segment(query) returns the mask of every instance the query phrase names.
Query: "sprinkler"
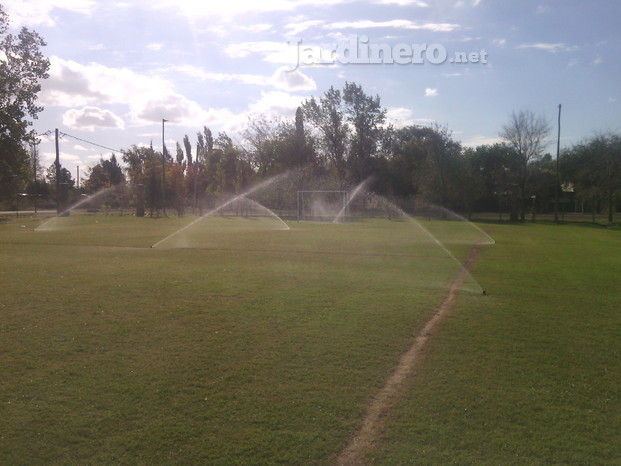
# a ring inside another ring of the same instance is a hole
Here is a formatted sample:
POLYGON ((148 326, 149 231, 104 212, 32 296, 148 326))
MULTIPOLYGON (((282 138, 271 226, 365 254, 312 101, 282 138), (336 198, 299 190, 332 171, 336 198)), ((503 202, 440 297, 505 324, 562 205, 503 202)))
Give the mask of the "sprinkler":
POLYGON ((487 291, 485 290, 483 290, 482 293, 482 295, 487 295, 487 291))

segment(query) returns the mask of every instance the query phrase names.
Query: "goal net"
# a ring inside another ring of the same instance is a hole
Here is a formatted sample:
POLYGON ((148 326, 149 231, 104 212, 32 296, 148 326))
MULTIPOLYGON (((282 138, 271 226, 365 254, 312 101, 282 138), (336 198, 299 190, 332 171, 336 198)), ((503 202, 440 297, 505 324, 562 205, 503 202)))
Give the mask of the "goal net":
POLYGON ((303 220, 331 222, 340 217, 347 216, 347 212, 349 200, 349 194, 347 191, 325 190, 313 190, 311 191, 297 191, 297 215, 298 221, 303 220))

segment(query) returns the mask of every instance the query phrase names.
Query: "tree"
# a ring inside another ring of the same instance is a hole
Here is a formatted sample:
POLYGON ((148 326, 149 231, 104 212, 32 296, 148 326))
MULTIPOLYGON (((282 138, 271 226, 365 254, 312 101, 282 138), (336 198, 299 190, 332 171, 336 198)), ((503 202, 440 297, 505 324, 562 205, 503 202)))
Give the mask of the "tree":
POLYGON ((320 141, 327 159, 332 165, 336 173, 337 180, 341 183, 345 181, 346 167, 346 154, 349 135, 349 130, 345 121, 342 95, 339 90, 332 87, 318 101, 313 97, 302 104, 303 116, 320 132, 320 141))
POLYGON ((348 160, 348 166, 350 173, 350 177, 356 184, 368 177, 373 171, 373 157, 376 155, 381 132, 381 125, 385 122, 386 110, 381 107, 379 96, 372 97, 365 94, 361 86, 354 83, 346 83, 343 93, 343 100, 347 117, 353 129, 348 160))
POLYGON ((193 161, 192 152, 192 146, 189 139, 188 135, 184 135, 183 142, 183 143, 185 150, 188 166, 188 167, 192 165, 193 161))
POLYGON ((435 126, 421 128, 420 142, 425 152, 425 162, 418 174, 422 193, 426 200, 447 207, 453 206, 458 197, 461 186, 458 179, 461 169, 461 144, 452 140, 450 131, 445 127, 435 126))
POLYGON ((214 192, 221 196, 235 194, 239 188, 238 177, 238 164, 240 153, 239 149, 234 145, 232 139, 224 132, 220 132, 214 143, 215 151, 219 153, 219 164, 215 167, 216 175, 216 180, 217 185, 214 192))
MULTIPOLYGON (((312 173, 316 172, 320 165, 316 157, 314 146, 314 141, 305 128, 304 117, 304 113, 301 106, 296 109, 292 142, 292 158, 291 156, 292 163, 290 168, 297 167, 304 167, 310 169, 312 173)), ((303 188, 300 184, 299 189, 303 188)))
POLYGON ((112 154, 109 160, 100 159, 99 163, 90 169, 84 182, 85 189, 89 193, 93 193, 105 188, 117 185, 125 182, 125 178, 123 171, 116 158, 116 154, 112 154))
POLYGON ((475 191, 469 192, 468 196, 464 196, 465 191, 463 183, 469 178, 477 177, 467 166, 459 143, 452 140, 450 131, 446 128, 436 125, 427 127, 419 126, 409 126, 393 131, 386 135, 391 145, 388 163, 390 192, 401 197, 411 197, 416 196, 428 202, 451 208, 471 208, 475 191))
POLYGON ((483 145, 466 151, 466 155, 470 160, 470 165, 479 173, 484 185, 484 191, 481 196, 480 201, 483 209, 488 210, 496 208, 502 213, 503 199, 508 198, 509 202, 510 215, 511 221, 517 221, 519 217, 518 190, 521 168, 518 157, 512 147, 504 143, 497 143, 492 145, 483 145))
MULTIPOLYGON (((71 174, 69 170, 63 167, 61 167, 59 171, 59 184, 68 186, 70 188, 74 188, 75 182, 72 178, 71 174)), ((56 186, 56 166, 57 165, 53 164, 48 167, 46 174, 46 177, 50 185, 54 187, 56 186)))
POLYGON ((280 163, 281 154, 275 153, 276 147, 275 142, 277 138, 278 128, 278 122, 262 117, 250 119, 247 128, 243 133, 248 149, 252 166, 260 177, 267 177, 273 175, 283 170, 280 163))
POLYGON ((531 161, 539 159, 543 153, 545 146, 545 140, 549 134, 551 128, 549 124, 543 116, 535 116, 531 111, 525 110, 512 113, 509 121, 502 129, 500 135, 514 150, 519 162, 520 171, 520 175, 518 183, 520 195, 519 200, 521 220, 524 220, 524 200, 526 195, 525 191, 528 171, 527 166, 531 161))
POLYGON ((145 203, 149 208, 151 218, 154 214, 154 211, 162 208, 162 171, 161 154, 156 153, 152 146, 146 147, 131 146, 133 147, 123 152, 123 160, 127 167, 126 171, 133 190, 137 216, 144 216, 144 207, 145 203))
POLYGON ((608 221, 613 222, 617 192, 621 191, 621 136, 614 134, 602 134, 594 137, 573 147, 563 155, 561 164, 563 179, 574 185, 579 199, 591 202, 594 212, 597 204, 605 204, 608 209, 608 221))
POLYGON ((176 142, 176 160, 177 164, 181 166, 185 166, 184 158, 184 154, 183 150, 178 142, 176 142))
POLYGON ((36 119, 42 107, 36 105, 37 95, 41 88, 39 81, 48 77, 49 61, 39 50, 47 44, 36 32, 23 28, 16 37, 8 32, 9 18, 0 4, 0 197, 13 197, 29 178, 28 154, 23 146, 34 139, 34 133, 28 128, 33 123, 28 119, 36 119))

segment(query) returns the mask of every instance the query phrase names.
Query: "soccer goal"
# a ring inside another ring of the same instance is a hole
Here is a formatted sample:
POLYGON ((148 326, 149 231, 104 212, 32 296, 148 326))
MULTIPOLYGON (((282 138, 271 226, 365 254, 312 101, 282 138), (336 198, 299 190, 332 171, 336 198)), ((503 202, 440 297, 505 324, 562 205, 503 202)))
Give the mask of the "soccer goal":
POLYGON ((348 191, 326 190, 313 190, 311 191, 297 191, 297 215, 298 221, 303 220, 331 222, 340 217, 348 215, 349 195, 348 191))

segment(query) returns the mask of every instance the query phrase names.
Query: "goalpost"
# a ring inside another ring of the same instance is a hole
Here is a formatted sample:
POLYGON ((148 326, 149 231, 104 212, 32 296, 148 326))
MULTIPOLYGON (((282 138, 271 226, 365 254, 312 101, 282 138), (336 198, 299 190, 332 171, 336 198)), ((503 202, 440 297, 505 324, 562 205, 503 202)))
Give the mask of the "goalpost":
POLYGON ((349 195, 348 191, 336 190, 307 190, 305 191, 297 191, 297 217, 298 221, 303 220, 328 221, 333 221, 339 216, 348 214, 349 200, 349 195))

